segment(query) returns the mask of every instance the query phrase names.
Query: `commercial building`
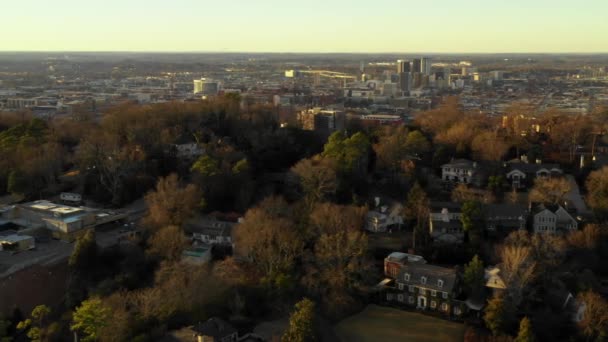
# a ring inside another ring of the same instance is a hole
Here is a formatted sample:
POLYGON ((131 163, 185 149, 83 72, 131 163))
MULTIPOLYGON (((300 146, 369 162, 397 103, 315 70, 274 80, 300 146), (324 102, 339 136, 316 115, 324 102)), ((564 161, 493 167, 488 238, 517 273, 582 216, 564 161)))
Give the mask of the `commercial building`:
POLYGON ((411 72, 411 65, 410 61, 404 60, 397 60, 397 73, 400 74, 406 72, 411 72))
POLYGON ((199 80, 194 80, 193 82, 194 88, 193 93, 202 95, 206 96, 211 95, 217 95, 220 90, 220 85, 219 81, 214 80, 206 78, 202 78, 199 80))
POLYGON ((399 83, 401 91, 405 93, 409 93, 411 91, 412 83, 412 73, 410 72, 403 72, 399 74, 399 83))
POLYGON ((428 57, 424 57, 422 58, 421 59, 420 70, 419 72, 427 76, 431 74, 431 72, 432 58, 428 57))
POLYGON ((11 231, 9 232, 0 232, 0 251, 21 251, 30 250, 35 248, 35 240, 32 236, 24 235, 19 235, 11 231), (8 235, 3 235, 3 233, 8 233, 8 235))
POLYGON ((305 110, 298 114, 298 120, 304 130, 311 130, 323 133, 328 133, 328 134, 337 130, 343 130, 345 126, 346 115, 344 111, 338 110, 333 110, 317 108, 305 110))
POLYGON ((110 211, 102 211, 95 209, 84 207, 75 207, 58 204, 44 200, 31 202, 12 206, 5 207, 0 210, 0 226, 9 224, 20 227, 24 229, 46 229, 50 231, 53 237, 68 241, 72 241, 89 229, 108 223, 114 222, 126 218, 126 213, 121 213, 110 211))
POLYGON ((421 73, 422 71, 422 60, 419 58, 414 58, 412 62, 412 72, 415 73, 421 73))

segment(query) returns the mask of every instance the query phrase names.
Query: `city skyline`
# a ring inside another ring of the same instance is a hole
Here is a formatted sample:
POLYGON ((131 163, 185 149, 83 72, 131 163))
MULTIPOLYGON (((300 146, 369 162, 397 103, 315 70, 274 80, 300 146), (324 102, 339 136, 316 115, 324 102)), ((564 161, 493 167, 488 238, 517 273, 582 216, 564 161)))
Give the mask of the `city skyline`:
POLYGON ((541 0, 529 1, 512 1, 507 4, 491 4, 477 0, 464 0, 456 4, 447 0, 419 1, 378 0, 372 4, 356 4, 341 0, 326 2, 315 0, 299 3, 274 0, 261 0, 254 3, 238 0, 228 3, 186 0, 176 0, 169 5, 163 1, 131 1, 127 3, 116 0, 110 0, 93 4, 72 0, 55 0, 52 6, 39 0, 24 0, 6 6, 11 14, 0 23, 0 30, 5 33, 0 51, 104 51, 173 52, 386 53, 596 53, 608 52, 608 40, 601 36, 608 31, 608 22, 603 18, 608 9, 608 3, 595 0, 583 0, 578 2, 541 0))

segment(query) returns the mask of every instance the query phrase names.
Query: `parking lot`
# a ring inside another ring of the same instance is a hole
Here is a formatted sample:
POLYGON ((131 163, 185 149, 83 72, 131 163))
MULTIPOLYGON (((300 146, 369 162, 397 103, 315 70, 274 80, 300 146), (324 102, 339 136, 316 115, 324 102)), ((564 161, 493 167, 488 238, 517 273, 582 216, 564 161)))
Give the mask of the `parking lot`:
MULTIPOLYGON (((35 249, 16 253, 8 251, 0 251, 0 278, 4 277, 32 265, 50 265, 65 260, 71 255, 75 243, 69 243, 59 240, 49 239, 42 241, 37 241, 35 249)), ((123 224, 116 224, 101 230, 96 230, 96 234, 97 244, 102 248, 106 248, 117 244, 124 228, 123 224)))

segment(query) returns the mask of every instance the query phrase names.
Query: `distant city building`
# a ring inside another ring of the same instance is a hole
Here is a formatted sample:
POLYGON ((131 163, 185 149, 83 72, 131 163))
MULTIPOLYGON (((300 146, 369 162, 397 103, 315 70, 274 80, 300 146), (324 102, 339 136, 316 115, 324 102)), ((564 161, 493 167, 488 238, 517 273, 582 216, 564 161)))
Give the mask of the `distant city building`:
POLYGON ((311 109, 305 110, 298 114, 298 120, 304 130, 311 130, 323 133, 329 134, 337 130, 343 130, 345 126, 345 120, 346 116, 344 111, 336 110, 331 110, 319 108, 315 108, 311 109))
POLYGON ((493 71, 489 74, 491 74, 491 78, 494 80, 499 81, 504 79, 504 71, 493 71))
POLYGON ((401 91, 405 93, 409 93, 411 91, 412 83, 412 73, 410 72, 403 72, 399 74, 399 83, 401 91))
POLYGON ((404 60, 397 60, 397 73, 399 74, 407 72, 411 72, 411 65, 410 61, 404 60))
POLYGON ((194 88, 193 90, 194 94, 209 95, 217 95, 220 90, 220 82, 211 79, 203 78, 202 79, 193 81, 194 88))
POLYGON ((421 73, 422 71, 422 60, 419 58, 415 58, 417 59, 413 59, 411 69, 412 67, 412 72, 417 73, 421 73))
POLYGON ((423 57, 421 60, 420 71, 423 75, 427 75, 427 76, 431 74, 431 72, 432 58, 428 57, 423 57))

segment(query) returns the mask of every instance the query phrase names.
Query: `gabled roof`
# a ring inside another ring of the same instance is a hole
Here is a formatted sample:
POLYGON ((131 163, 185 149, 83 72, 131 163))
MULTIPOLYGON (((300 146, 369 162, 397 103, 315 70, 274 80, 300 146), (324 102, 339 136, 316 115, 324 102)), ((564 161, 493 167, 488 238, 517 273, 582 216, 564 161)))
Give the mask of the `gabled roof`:
POLYGON ((456 284, 457 274, 456 270, 433 265, 416 263, 406 264, 401 268, 397 278, 397 282, 406 284, 407 285, 413 285, 433 290, 445 292, 452 292, 456 284), (409 274, 409 281, 405 281, 405 274, 409 274), (426 276, 426 281, 423 285, 422 278, 426 276), (443 281, 443 285, 439 287, 439 280, 443 281))
POLYGON ((567 210, 558 204, 538 204, 532 209, 532 213, 535 215, 546 210, 547 210, 554 214, 559 210, 562 209, 571 216, 572 216, 567 210))
POLYGON ((464 159, 457 159, 453 160, 449 163, 447 163, 441 166, 441 168, 449 167, 453 168, 466 169, 473 169, 476 167, 476 163, 470 160, 464 159))
POLYGON ((504 281, 500 275, 500 265, 495 266, 491 266, 487 267, 484 271, 484 278, 486 282, 485 286, 490 288, 501 289, 507 289, 506 285, 504 281))
POLYGON ((546 169, 549 171, 554 170, 558 170, 561 174, 562 170, 558 164, 546 164, 526 163, 520 162, 518 163, 513 163, 509 164, 509 169, 508 173, 513 172, 511 171, 518 170, 527 174, 532 174, 537 172, 541 169, 546 169))
POLYGON ((525 218, 527 215, 527 208, 523 205, 507 203, 501 203, 497 204, 488 204, 484 206, 484 212, 486 219, 517 218, 521 217, 525 218))

